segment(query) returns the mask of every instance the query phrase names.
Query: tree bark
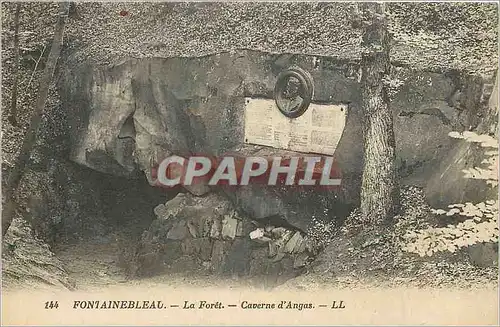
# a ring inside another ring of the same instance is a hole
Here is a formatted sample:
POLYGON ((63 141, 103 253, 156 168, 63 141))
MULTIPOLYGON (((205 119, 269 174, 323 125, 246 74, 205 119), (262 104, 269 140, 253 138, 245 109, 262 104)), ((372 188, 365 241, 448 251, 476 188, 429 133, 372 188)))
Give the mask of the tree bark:
POLYGON ((18 83, 19 57, 20 56, 19 45, 19 20, 20 12, 22 4, 17 2, 14 18, 14 43, 13 47, 14 53, 13 79, 12 93, 11 102, 11 107, 10 112, 8 118, 11 124, 15 126, 17 123, 16 117, 17 115, 17 105, 18 83))
POLYGON ((61 50, 65 22, 68 14, 69 2, 61 2, 59 6, 59 17, 55 27, 55 31, 50 53, 48 57, 44 73, 40 81, 36 102, 29 127, 25 135, 19 156, 17 157, 16 162, 9 174, 6 185, 6 193, 5 204, 2 208, 2 236, 4 236, 9 228, 15 214, 17 207, 15 195, 21 181, 30 158, 32 148, 36 140, 36 136, 47 98, 49 89, 56 66, 61 50))
POLYGON ((364 121, 364 169, 362 179, 361 202, 361 212, 370 223, 378 224, 391 219, 395 213, 399 202, 399 187, 396 174, 395 157, 395 140, 392 114, 389 107, 389 101, 384 84, 385 79, 390 71, 389 48, 389 38, 384 4, 378 3, 358 3, 361 15, 362 33, 362 52, 361 68, 362 72, 361 79, 363 115, 364 121))
POLYGON ((494 87, 489 99, 488 104, 487 116, 486 121, 484 125, 486 125, 485 129, 485 133, 488 133, 494 137, 498 138, 498 113, 499 109, 498 105, 499 99, 499 70, 497 70, 496 75, 494 87))

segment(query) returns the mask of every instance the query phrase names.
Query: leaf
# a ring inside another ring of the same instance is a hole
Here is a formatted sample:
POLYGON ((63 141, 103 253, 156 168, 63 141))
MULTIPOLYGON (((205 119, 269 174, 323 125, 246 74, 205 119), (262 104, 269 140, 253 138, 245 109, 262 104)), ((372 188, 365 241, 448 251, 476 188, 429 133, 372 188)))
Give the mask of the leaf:
POLYGON ((465 137, 461 134, 459 132, 453 131, 447 134, 449 135, 449 136, 453 138, 461 139, 465 139, 465 137))
POLYGON ((449 216, 453 216, 452 215, 460 213, 460 210, 455 208, 453 209, 452 209, 445 215, 449 216))
POLYGON ((481 203, 476 204, 476 207, 480 209, 481 210, 486 210, 486 204, 483 202, 479 202, 481 203))
POLYGON ((479 135, 475 133, 470 131, 464 131, 462 134, 464 138, 466 138, 468 140, 475 140, 473 139, 479 135))

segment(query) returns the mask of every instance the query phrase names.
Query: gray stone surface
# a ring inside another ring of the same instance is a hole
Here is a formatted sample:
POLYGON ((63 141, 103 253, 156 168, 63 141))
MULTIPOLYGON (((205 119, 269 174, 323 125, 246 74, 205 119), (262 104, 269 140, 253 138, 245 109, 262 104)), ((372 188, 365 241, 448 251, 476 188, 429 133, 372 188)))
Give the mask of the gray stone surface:
POLYGON ((482 243, 476 244, 467 248, 467 251, 470 259, 473 264, 480 267, 498 267, 498 243, 487 242, 489 243, 482 243))
POLYGON ((289 253, 292 253, 297 251, 302 241, 302 237, 300 233, 301 232, 295 232, 291 238, 288 241, 285 246, 285 251, 289 253))
POLYGON ((252 249, 250 240, 247 238, 241 238, 234 240, 227 254, 227 256, 223 270, 225 274, 240 276, 244 276, 250 274, 250 265, 251 255, 252 249))
MULTIPOLYGON (((240 148, 244 142, 244 97, 249 96, 270 97, 278 74, 285 66, 298 65, 311 72, 315 83, 315 95, 313 101, 332 103, 349 103, 349 111, 345 129, 334 157, 342 173, 343 185, 336 191, 324 194, 278 189, 256 185, 223 190, 237 207, 257 220, 278 214, 298 228, 306 230, 312 216, 321 214, 319 206, 337 207, 336 217, 346 216, 339 204, 354 205, 358 204, 363 155, 362 118, 359 85, 357 81, 358 63, 303 55, 285 56, 246 50, 222 53, 200 58, 180 58, 131 60, 110 68, 99 68, 82 65, 65 71, 62 85, 64 106, 75 114, 70 120, 73 147, 72 160, 99 171, 132 178, 151 174, 151 164, 158 164, 166 155, 175 154, 187 157, 191 153, 218 155, 240 148), (129 137, 122 139, 117 137, 124 127, 130 133, 127 121, 134 122, 135 135, 132 149, 129 137)), ((399 171, 403 184, 427 185, 432 175, 449 156, 454 144, 448 133, 477 123, 474 117, 482 110, 477 101, 483 81, 477 78, 463 77, 459 74, 422 72, 395 66, 392 76, 400 85, 393 90, 391 106, 393 113, 399 171)), ((210 190, 204 185, 200 184, 187 189, 195 195, 204 195, 210 190)))
POLYGON ((208 238, 188 238, 183 241, 181 247, 182 245, 182 250, 185 255, 189 255, 193 256, 198 257, 203 261, 209 261, 211 257, 212 251, 212 241, 208 238))
POLYGON ((308 255, 304 253, 300 253, 295 256, 294 261, 293 267, 296 269, 304 267, 306 265, 308 257, 308 255))
MULTIPOLYGON (((242 48, 287 54, 299 53, 325 56, 347 60, 359 59, 361 52, 360 30, 355 27, 354 3, 340 2, 320 3, 304 2, 151 3, 82 3, 74 7, 80 18, 68 21, 67 32, 73 45, 72 61, 92 60, 98 64, 115 64, 130 58, 175 57, 200 57, 223 51, 235 51, 242 48), (124 9, 130 13, 126 18, 117 14, 124 9)), ((418 3, 397 2, 388 4, 389 18, 389 27, 394 38, 391 51, 392 59, 407 66, 422 69, 458 70, 463 69, 473 72, 490 72, 497 64, 496 38, 497 34, 498 9, 495 3, 418 3)), ((256 88, 263 83, 255 83, 256 88)))
POLYGON ((221 234, 221 230, 220 223, 217 222, 219 221, 214 221, 211 225, 210 233, 210 237, 214 239, 218 239, 219 238, 221 234))
POLYGON ((242 237, 244 234, 243 222, 242 221, 238 221, 236 232, 236 236, 238 237, 242 237))
POLYGON ((160 204, 153 209, 154 213, 158 218, 167 219, 168 217, 168 211, 165 206, 164 204, 160 204))
POLYGON ((182 240, 187 237, 187 236, 189 232, 185 221, 179 221, 168 231, 166 239, 171 240, 182 240))
POLYGON ((224 265, 226 261, 226 256, 228 247, 229 247, 227 243, 224 242, 219 240, 215 240, 213 244, 211 256, 211 263, 210 267, 212 271, 219 274, 223 273, 224 269, 224 265))
POLYGON ((237 228, 238 224, 238 220, 233 217, 229 215, 225 215, 223 219, 222 220, 222 237, 224 240, 233 239, 236 237, 237 228))

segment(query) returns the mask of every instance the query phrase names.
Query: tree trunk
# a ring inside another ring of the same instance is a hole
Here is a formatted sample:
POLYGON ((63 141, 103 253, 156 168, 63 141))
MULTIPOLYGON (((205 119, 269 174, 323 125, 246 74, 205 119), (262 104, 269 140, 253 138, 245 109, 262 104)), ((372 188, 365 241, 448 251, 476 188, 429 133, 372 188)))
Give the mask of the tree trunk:
POLYGON ((68 14, 69 2, 61 2, 59 6, 59 17, 55 27, 54 37, 50 53, 48 57, 44 73, 40 81, 35 107, 32 116, 30 125, 24 138, 20 153, 13 168, 9 174, 6 185, 6 193, 5 204, 2 208, 2 236, 5 236, 15 214, 17 207, 15 196, 16 192, 24 174, 27 164, 30 158, 32 148, 36 140, 36 136, 47 98, 49 89, 59 56, 61 50, 65 21, 68 14))
POLYGON ((11 107, 10 112, 8 118, 11 124, 15 126, 17 123, 16 117, 17 113, 17 105, 18 83, 19 57, 19 52, 20 54, 19 47, 19 20, 20 12, 22 4, 17 2, 16 9, 14 19, 14 43, 13 47, 14 53, 13 79, 12 93, 11 102, 11 107))
POLYGON ((488 105, 487 116, 485 124, 486 125, 485 132, 490 134, 498 139, 498 113, 499 109, 498 105, 499 97, 499 71, 497 69, 495 82, 492 93, 489 98, 488 105))
POLYGON ((389 49, 389 38, 385 13, 385 5, 378 3, 359 3, 359 7, 362 17, 362 56, 361 65, 362 73, 361 78, 363 114, 364 120, 364 169, 362 179, 361 202, 361 212, 370 223, 378 224, 392 218, 395 213, 399 200, 399 187, 396 175, 395 156, 395 140, 392 114, 389 108, 389 100, 383 83, 390 70, 389 49))

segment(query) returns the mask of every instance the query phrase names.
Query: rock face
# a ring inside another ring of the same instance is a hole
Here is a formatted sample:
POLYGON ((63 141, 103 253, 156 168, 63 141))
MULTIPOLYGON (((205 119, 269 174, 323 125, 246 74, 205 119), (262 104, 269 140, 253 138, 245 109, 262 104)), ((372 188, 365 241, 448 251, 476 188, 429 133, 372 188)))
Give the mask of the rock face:
POLYGON ((101 174, 88 170, 80 170, 74 165, 57 162, 52 166, 53 170, 46 174, 30 171, 28 176, 33 183, 28 186, 31 192, 27 194, 26 217, 33 225, 34 229, 50 243, 54 244, 58 240, 72 241, 80 239, 90 235, 96 238, 103 237, 109 230, 103 210, 102 195, 96 177, 101 174), (49 182, 53 178, 57 183, 49 182), (81 180, 83 182, 72 182, 81 180))
POLYGON ((478 244, 471 246, 468 250, 468 254, 471 262, 475 265, 481 267, 498 267, 498 243, 494 243, 488 242, 490 243, 484 243, 478 244))
POLYGON ((24 220, 15 218, 4 240, 2 258, 2 275, 3 290, 7 290, 9 286, 20 285, 33 289, 41 283, 64 289, 74 290, 76 285, 73 279, 69 275, 63 262, 56 257, 47 244, 37 237, 33 236, 33 231, 24 220))
MULTIPOLYGON (((432 177, 426 186, 426 192, 430 204, 436 207, 445 207, 449 204, 454 203, 463 203, 469 201, 475 203, 481 202, 485 199, 495 199, 498 195, 498 187, 488 187, 484 180, 465 178, 464 170, 484 166, 485 152, 489 149, 479 146, 478 144, 457 140, 450 152, 450 156, 442 161, 438 169, 433 173, 432 177)), ((480 99, 480 104, 488 108, 488 112, 484 115, 486 119, 482 120, 479 124, 477 131, 478 134, 486 134, 498 136, 498 74, 494 85, 484 85, 485 90, 480 99)))
POLYGON ((248 217, 237 214, 232 203, 222 196, 212 192, 204 197, 196 197, 188 193, 180 193, 165 204, 158 205, 154 210, 157 218, 143 235, 137 250, 134 266, 134 274, 141 276, 158 272, 187 258, 197 263, 197 269, 206 269, 215 274, 227 274, 241 276, 267 274, 269 269, 281 275, 293 275, 297 269, 302 267, 307 257, 305 240, 301 232, 273 226, 256 227, 248 217))
MULTIPOLYGON (((66 70, 62 83, 63 105, 74 114, 69 117, 72 147, 72 160, 96 170, 129 178, 137 178, 144 172, 150 180, 150 167, 171 154, 186 156, 195 152, 216 155, 238 148, 244 143, 244 97, 258 97, 271 98, 277 75, 285 68, 292 65, 301 66, 312 74, 315 85, 314 102, 350 105, 344 132, 334 157, 342 173, 343 187, 331 197, 337 197, 341 203, 356 204, 359 200, 359 188, 362 169, 362 120, 359 85, 357 81, 359 68, 357 62, 336 61, 330 58, 299 55, 277 55, 246 50, 229 53, 222 53, 199 58, 183 58, 131 60, 114 67, 102 68, 83 65, 66 70)), ((475 118, 482 110, 479 102, 483 81, 476 78, 461 77, 457 74, 422 72, 394 66, 391 93, 398 161, 403 182, 425 186, 431 175, 448 156, 455 143, 448 135, 450 131, 467 129, 477 123, 475 118)), ((246 212, 256 217, 281 214, 295 226, 304 229, 310 219, 310 211, 315 209, 304 204, 300 194, 290 196, 264 188, 257 189, 250 187, 228 195, 246 212)), ((190 190, 197 195, 205 194, 209 189, 190 190)))
MULTIPOLYGON (((78 61, 89 60, 105 64, 121 62, 125 58, 200 57, 223 51, 231 51, 235 49, 254 49, 274 53, 323 55, 346 60, 359 59, 361 55, 360 31, 354 23, 356 3, 344 2, 272 2, 134 3, 123 4, 82 2, 74 5, 75 18, 68 21, 67 33, 75 40, 68 40, 76 46, 72 54, 78 61), (124 9, 133 16, 133 25, 129 18, 117 14, 124 9), (96 22, 89 26, 88 21, 96 22)), ((386 5, 389 13, 388 22, 394 41, 391 45, 391 57, 406 66, 418 69, 452 69, 478 73, 491 72, 497 65, 498 57, 496 48, 498 9, 495 3, 423 3, 391 2, 386 5)))

